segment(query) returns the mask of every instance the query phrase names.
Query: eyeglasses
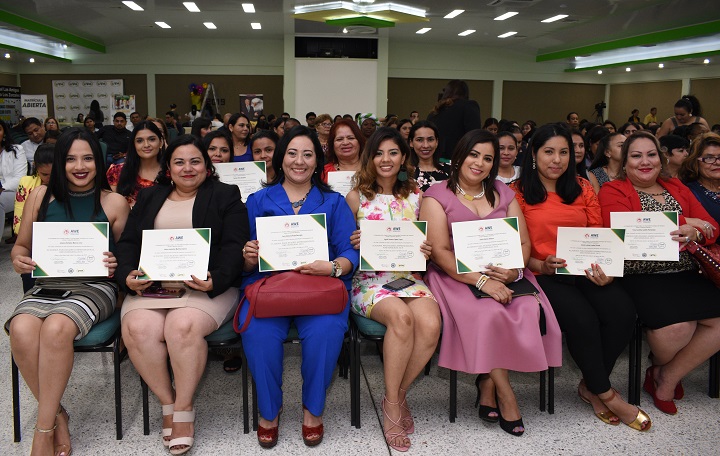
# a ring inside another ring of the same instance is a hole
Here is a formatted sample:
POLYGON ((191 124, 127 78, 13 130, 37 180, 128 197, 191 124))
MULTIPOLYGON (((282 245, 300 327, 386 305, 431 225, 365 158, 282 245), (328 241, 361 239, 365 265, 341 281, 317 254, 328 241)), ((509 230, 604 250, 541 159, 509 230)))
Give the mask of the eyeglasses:
POLYGON ((706 164, 712 164, 716 163, 720 160, 720 156, 705 156, 703 157, 699 157, 698 160, 706 164))
POLYGON ((324 122, 320 124, 322 126, 328 128, 332 127, 333 124, 329 122, 324 122))

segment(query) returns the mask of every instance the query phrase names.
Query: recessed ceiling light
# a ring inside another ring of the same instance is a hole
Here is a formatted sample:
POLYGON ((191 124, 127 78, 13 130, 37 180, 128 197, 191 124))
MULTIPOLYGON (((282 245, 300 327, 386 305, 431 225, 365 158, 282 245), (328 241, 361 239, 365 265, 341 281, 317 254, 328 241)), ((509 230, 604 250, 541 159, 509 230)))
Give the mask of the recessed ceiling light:
POLYGON ((68 47, 68 45, 64 43, 60 46, 64 49, 67 49, 68 47))
POLYGON ((464 31, 458 34, 458 36, 467 36, 471 34, 476 32, 476 30, 469 29, 469 30, 464 31))
POLYGON ((35 59, 33 58, 29 58, 29 62, 31 63, 35 63, 35 59))
POLYGON ((183 4, 189 12, 200 12, 200 10, 198 6, 193 2, 183 2, 183 4))
POLYGON ((599 75, 603 74, 603 71, 602 70, 598 70, 597 74, 599 75))
POLYGON ((261 23, 255 22, 254 21, 251 25, 252 29, 256 30, 260 30, 262 28, 261 23))
POLYGON ((498 38, 506 38, 514 35, 518 33, 519 32, 513 31, 511 31, 500 35, 498 35, 498 38))
POLYGON ((444 16, 444 18, 449 19, 455 18, 464 12, 464 10, 455 10, 444 16))
POLYGON ((10 53, 5 53, 4 56, 7 60, 8 59, 11 57, 10 53))
POLYGON ((565 18, 569 16, 565 14, 561 14, 543 20, 540 22, 545 23, 551 23, 565 18))
POLYGON ((518 14, 520 14, 517 12, 508 12, 506 13, 494 18, 494 20, 499 21, 505 20, 518 14))
POLYGON ((159 22, 155 22, 155 24, 164 29, 168 29, 171 28, 168 24, 164 22, 158 21, 159 22))
POLYGON ((710 63, 710 59, 706 58, 706 60, 705 58, 703 62, 704 64, 708 64, 710 63))
POLYGON ((422 28, 417 31, 416 30, 416 34, 424 34, 431 30, 431 28, 422 28))
POLYGON ((136 3, 133 1, 122 1, 123 4, 129 8, 134 11, 144 11, 144 9, 136 3))
POLYGON ((242 6, 244 12, 247 13, 255 13, 255 9, 254 4, 250 3, 243 3, 242 6))
POLYGON ((205 22, 203 23, 205 27, 212 30, 217 29, 217 26, 212 22, 205 22))
POLYGON ((661 64, 658 64, 658 68, 662 69, 664 68, 664 64, 663 63, 659 63, 661 64))
POLYGON ((626 67, 625 71, 628 72, 632 71, 631 70, 631 68, 630 67, 626 67))
POLYGON ((348 29, 347 28, 343 28, 342 32, 343 34, 347 34, 348 33, 348 29))

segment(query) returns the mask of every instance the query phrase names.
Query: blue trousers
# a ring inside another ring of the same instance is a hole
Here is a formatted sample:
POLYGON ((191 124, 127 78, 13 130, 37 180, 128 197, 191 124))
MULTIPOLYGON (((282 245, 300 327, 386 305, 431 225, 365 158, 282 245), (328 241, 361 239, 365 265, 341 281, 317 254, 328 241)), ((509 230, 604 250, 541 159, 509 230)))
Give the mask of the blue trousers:
MULTIPOLYGON (((284 349, 283 345, 287 337, 291 323, 294 322, 299 334, 302 351, 301 375, 303 380, 302 393, 302 402, 313 415, 322 416, 324 409, 327 389, 330 385, 348 324, 349 303, 340 314, 287 317, 261 318, 257 319, 253 317, 242 337, 243 345, 250 371, 256 384, 258 405, 261 416, 268 420, 274 420, 282 406, 282 384, 284 349)), ((238 320, 244 323, 249 307, 249 302, 244 299, 238 320)))

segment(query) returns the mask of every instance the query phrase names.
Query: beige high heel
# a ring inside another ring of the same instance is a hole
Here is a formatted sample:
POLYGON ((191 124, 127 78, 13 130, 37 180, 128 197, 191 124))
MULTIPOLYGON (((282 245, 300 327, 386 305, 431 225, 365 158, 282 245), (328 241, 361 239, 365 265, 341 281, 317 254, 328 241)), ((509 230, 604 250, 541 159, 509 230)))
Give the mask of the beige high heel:
MULTIPOLYGON (((180 455, 189 451, 192 447, 194 443, 194 436, 184 436, 172 439, 169 443, 169 450, 172 455, 180 455), (184 446, 184 448, 176 449, 179 446, 184 446)), ((194 408, 188 411, 174 411, 173 416, 173 423, 194 423, 195 419, 195 410, 194 408)))
MULTIPOLYGON (((60 444, 54 446, 54 454, 60 456, 71 456, 72 452, 72 448, 71 444, 60 444)), ((56 412, 56 422, 59 415, 63 413, 67 416, 68 428, 69 426, 69 422, 70 416, 66 409, 60 404, 57 414, 56 412)), ((57 423, 56 423, 53 429, 57 428, 57 423)))
MULTIPOLYGON (((161 438, 162 442, 165 447, 170 447, 170 441, 169 437, 171 436, 172 432, 172 427, 168 428, 163 428, 162 431, 161 438), (165 438, 168 437, 168 439, 165 438)), ((174 404, 169 404, 165 405, 162 405, 162 417, 169 416, 173 416, 174 412, 174 404)))

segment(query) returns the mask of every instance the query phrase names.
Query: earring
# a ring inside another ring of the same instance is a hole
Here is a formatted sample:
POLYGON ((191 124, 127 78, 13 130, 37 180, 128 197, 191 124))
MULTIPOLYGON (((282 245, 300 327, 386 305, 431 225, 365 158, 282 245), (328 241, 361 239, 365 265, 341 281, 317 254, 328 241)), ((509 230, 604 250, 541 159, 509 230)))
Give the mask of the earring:
POLYGON ((211 170, 208 169, 206 175, 207 173, 207 177, 210 177, 212 174, 211 170))
POLYGON ((667 158, 666 161, 667 164, 671 163, 670 162, 669 158, 667 158))
POLYGON ((399 175, 398 173, 397 179, 402 182, 404 182, 408 180, 408 176, 406 167, 403 163, 403 165, 401 165, 399 175))
POLYGON ((536 162, 534 157, 533 156, 532 165, 532 169, 535 170, 536 168, 536 162))
POLYGON ((170 174, 169 170, 166 170, 165 177, 170 178, 170 174))

